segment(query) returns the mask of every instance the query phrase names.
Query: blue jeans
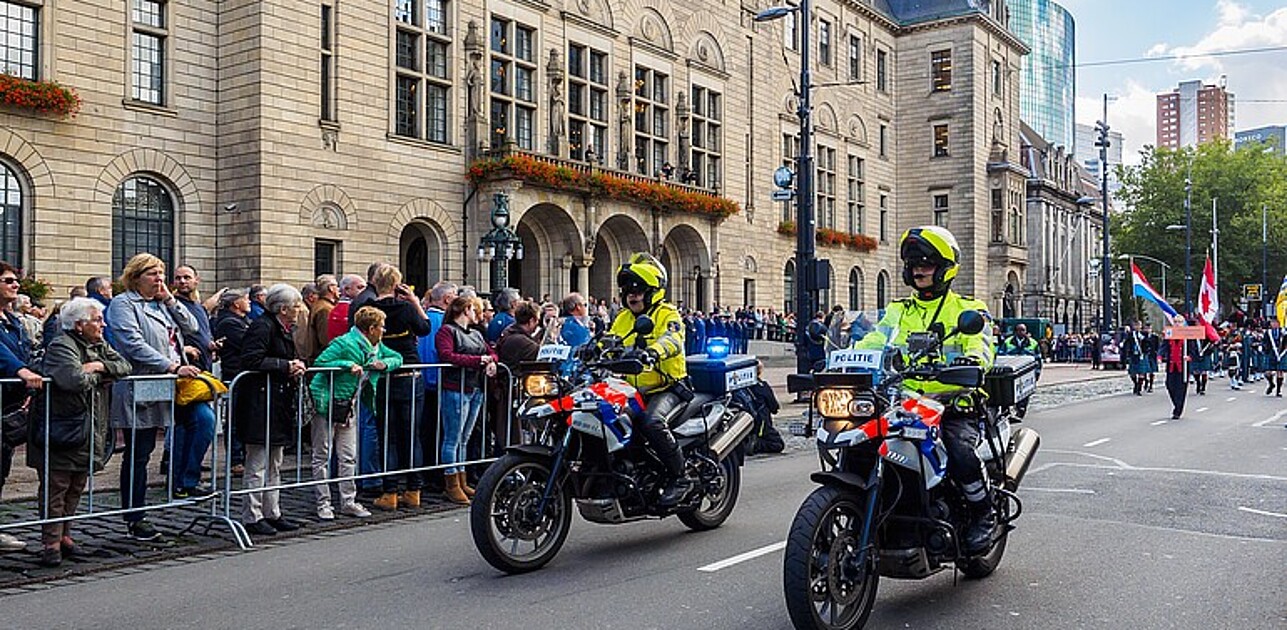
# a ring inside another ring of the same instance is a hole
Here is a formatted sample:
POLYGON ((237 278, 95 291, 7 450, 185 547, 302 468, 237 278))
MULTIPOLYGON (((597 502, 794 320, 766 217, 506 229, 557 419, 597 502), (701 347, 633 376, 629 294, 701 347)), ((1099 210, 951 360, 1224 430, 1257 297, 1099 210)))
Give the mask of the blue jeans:
MULTIPOLYGON (((124 510, 146 505, 148 463, 157 441, 158 428, 136 429, 123 429, 125 441, 125 450, 122 457, 120 472, 121 505, 124 510)), ((125 514, 124 519, 128 524, 144 520, 145 513, 140 511, 125 514)))
MULTIPOLYGON (((364 475, 383 472, 382 464, 380 458, 380 442, 376 424, 374 410, 367 406, 363 405, 358 408, 358 455, 359 473, 364 475)), ((382 481, 378 478, 370 478, 357 481, 359 486, 362 490, 382 490, 382 481)))
POLYGON ((171 431, 173 467, 176 488, 192 488, 197 486, 201 479, 201 464, 214 438, 215 430, 215 416, 211 403, 196 403, 189 405, 175 407, 175 423, 171 431))
MULTIPOLYGON (((477 390, 467 393, 443 389, 441 398, 442 434, 441 463, 452 464, 467 460, 466 448, 483 402, 482 390, 477 390)), ((464 467, 447 467, 446 474, 464 472, 464 467)))

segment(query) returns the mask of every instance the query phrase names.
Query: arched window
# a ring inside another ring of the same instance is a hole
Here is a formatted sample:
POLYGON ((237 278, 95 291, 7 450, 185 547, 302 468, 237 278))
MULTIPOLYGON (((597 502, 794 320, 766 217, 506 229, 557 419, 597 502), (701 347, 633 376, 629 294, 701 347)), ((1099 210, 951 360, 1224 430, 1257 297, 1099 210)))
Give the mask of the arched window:
POLYGON ((795 264, 793 260, 788 260, 785 266, 783 279, 784 295, 784 313, 790 313, 794 311, 795 285, 795 264))
POLYGON ((884 309, 888 302, 888 291, 889 277, 887 271, 883 270, 878 273, 876 289, 877 309, 884 309))
POLYGON ((2 167, 3 185, 3 196, 0 200, 0 259, 18 267, 22 267, 22 235, 23 215, 27 199, 18 174, 6 163, 0 162, 2 167))
POLYGON ((172 269, 174 257, 175 226, 174 203, 168 190, 157 180, 147 176, 137 175, 125 180, 117 189, 113 198, 113 277, 118 276, 130 258, 136 254, 146 252, 157 256, 172 269))
POLYGON ((863 274, 860 268, 854 266, 849 273, 849 310, 862 310, 863 306, 863 274))

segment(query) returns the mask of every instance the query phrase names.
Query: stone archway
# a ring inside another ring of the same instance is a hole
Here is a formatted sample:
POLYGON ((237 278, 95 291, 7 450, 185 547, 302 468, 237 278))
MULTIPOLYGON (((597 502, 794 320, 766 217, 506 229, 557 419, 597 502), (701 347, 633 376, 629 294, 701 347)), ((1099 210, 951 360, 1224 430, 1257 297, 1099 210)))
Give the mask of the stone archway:
POLYGON ((423 295, 434 284, 445 278, 447 247, 447 240, 441 227, 428 219, 417 219, 405 224, 399 237, 399 268, 404 272, 404 283, 413 286, 417 296, 423 295))
POLYGON ((672 302, 703 311, 709 311, 711 307, 710 298, 711 261, 708 247, 701 235, 694 227, 681 223, 670 230, 663 241, 661 262, 666 266, 669 277, 668 297, 672 302))
POLYGON ((651 251, 643 226, 630 216, 618 214, 609 217, 601 224, 596 234, 592 262, 589 268, 589 281, 587 290, 595 299, 609 299, 616 293, 615 278, 616 271, 633 253, 651 251))
POLYGON ((584 261, 581 232, 571 215, 565 209, 553 204, 543 203, 535 205, 523 212, 516 226, 516 231, 524 247, 524 259, 511 263, 509 284, 528 297, 539 298, 547 294, 556 302, 576 286, 577 264, 584 261))

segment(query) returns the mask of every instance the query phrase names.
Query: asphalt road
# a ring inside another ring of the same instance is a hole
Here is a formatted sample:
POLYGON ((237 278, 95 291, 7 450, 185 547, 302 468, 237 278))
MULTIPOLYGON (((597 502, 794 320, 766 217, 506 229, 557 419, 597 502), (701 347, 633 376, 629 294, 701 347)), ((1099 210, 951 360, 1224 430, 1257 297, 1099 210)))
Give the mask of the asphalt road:
MULTIPOLYGON (((720 530, 694 535, 675 520, 605 527, 577 521, 560 556, 542 572, 508 578, 491 569, 472 548, 464 511, 264 546, 254 551, 191 559, 0 598, 0 628, 225 628, 638 628, 763 629, 789 627, 781 595, 781 543, 797 505, 812 488, 807 478, 817 461, 807 452, 752 460, 745 470, 742 499, 730 521, 720 530)), ((1192 399, 1185 419, 1171 422, 1164 392, 1141 398, 1119 395, 1032 413, 1027 424, 1043 433, 1043 446, 1021 491, 1026 507, 1000 569, 986 581, 955 581, 949 572, 919 582, 882 581, 870 628, 1285 628, 1287 620, 1287 403, 1252 392, 1230 393, 1213 382, 1210 396, 1192 399)))

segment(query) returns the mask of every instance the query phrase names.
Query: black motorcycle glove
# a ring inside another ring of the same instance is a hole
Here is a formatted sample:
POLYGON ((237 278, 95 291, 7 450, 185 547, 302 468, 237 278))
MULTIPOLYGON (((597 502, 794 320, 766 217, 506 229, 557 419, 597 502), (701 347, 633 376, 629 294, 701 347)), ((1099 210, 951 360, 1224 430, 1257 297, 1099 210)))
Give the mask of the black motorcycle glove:
POLYGON ((660 355, 655 349, 647 348, 641 352, 641 359, 647 367, 655 367, 660 361, 660 355))

